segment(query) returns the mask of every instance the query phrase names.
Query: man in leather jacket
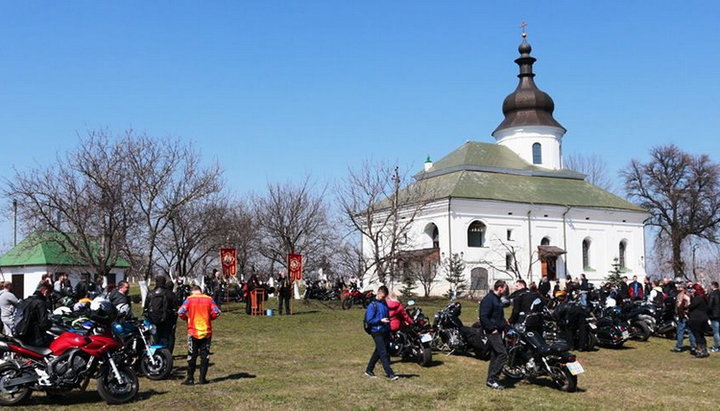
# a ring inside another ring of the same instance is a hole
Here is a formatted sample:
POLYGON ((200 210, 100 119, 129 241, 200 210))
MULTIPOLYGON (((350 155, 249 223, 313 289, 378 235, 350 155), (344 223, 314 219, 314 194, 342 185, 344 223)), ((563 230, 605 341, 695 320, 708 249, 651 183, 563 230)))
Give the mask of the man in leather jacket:
POLYGON ((503 366, 507 359, 507 353, 502 338, 502 333, 505 327, 504 312, 504 306, 500 298, 505 292, 507 288, 505 281, 501 280, 497 280, 494 285, 493 290, 484 297, 480 305, 480 321, 484 330, 487 335, 491 351, 491 357, 488 372, 486 385, 493 389, 501 390, 505 388, 499 384, 498 379, 503 366))
POLYGON ((509 296, 512 301, 513 309, 509 321, 513 326, 524 321, 526 331, 534 331, 541 335, 543 331, 542 314, 542 302, 533 306, 534 301, 540 299, 540 295, 528 289, 524 280, 518 280, 515 285, 516 291, 509 296))

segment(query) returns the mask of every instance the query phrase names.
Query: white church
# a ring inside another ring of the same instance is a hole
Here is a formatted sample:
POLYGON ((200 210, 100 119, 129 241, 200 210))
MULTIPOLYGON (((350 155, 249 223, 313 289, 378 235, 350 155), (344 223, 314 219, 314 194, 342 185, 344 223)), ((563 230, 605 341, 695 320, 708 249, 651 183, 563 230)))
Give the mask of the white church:
MULTIPOLYGON (((586 181, 584 174, 562 168, 562 140, 567 130, 553 117, 554 103, 549 95, 538 89, 534 81, 533 63, 537 60, 530 55, 531 47, 523 36, 523 41, 519 47, 520 57, 515 60, 519 67, 519 85, 503 102, 504 119, 492 133, 496 143, 468 142, 435 162, 426 161, 424 171, 416 175, 417 183, 434 187, 433 199, 416 218, 410 231, 404 253, 415 256, 421 261, 438 263, 456 253, 463 259, 469 292, 485 293, 497 279, 514 280, 511 271, 516 261, 520 272, 527 282, 538 281, 544 274, 554 281, 585 274, 590 282, 598 286, 616 266, 628 276, 645 277, 644 240, 644 221, 650 216, 645 210, 586 181)), ((441 267, 432 294, 439 295, 448 292, 449 284, 444 281, 445 274, 441 267)))

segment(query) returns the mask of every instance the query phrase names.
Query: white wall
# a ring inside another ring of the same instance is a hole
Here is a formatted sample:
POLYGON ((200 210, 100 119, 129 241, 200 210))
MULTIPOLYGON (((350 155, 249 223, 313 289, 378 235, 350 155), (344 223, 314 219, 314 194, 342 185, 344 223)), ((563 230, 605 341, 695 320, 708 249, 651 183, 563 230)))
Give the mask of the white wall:
MULTIPOLYGON (((642 279, 645 275, 643 222, 647 215, 641 212, 578 208, 568 208, 560 206, 535 206, 524 204, 465 199, 444 199, 431 204, 417 217, 409 234, 408 250, 432 247, 432 241, 425 231, 428 224, 433 223, 438 227, 441 257, 462 252, 466 265, 465 273, 469 284, 471 270, 476 267, 488 268, 490 285, 497 279, 511 279, 507 274, 491 268, 483 261, 490 261, 497 267, 504 268, 506 249, 502 243, 514 248, 522 274, 527 274, 531 252, 534 263, 530 275, 524 277, 529 281, 540 281, 541 267, 537 257, 537 248, 544 236, 550 238, 550 244, 565 249, 568 253, 557 258, 557 275, 560 280, 569 274, 574 278, 584 272, 590 281, 599 285, 609 274, 614 258, 618 257, 619 244, 622 239, 627 241, 626 262, 628 276, 637 275, 642 279), (474 220, 482 221, 487 227, 485 247, 467 247, 467 229, 474 220), (582 240, 587 237, 591 238, 590 260, 593 271, 583 271, 582 260, 582 240), (512 240, 507 241, 507 229, 512 229, 512 240)), ((445 273, 440 272, 433 294, 445 293, 450 286, 444 281, 445 273)), ((364 248, 366 256, 372 255, 364 248)), ((365 242, 364 247, 368 247, 370 243, 365 242)))
MULTIPOLYGON (((43 275, 47 273, 53 274, 57 272, 63 272, 68 274, 73 288, 81 279, 81 273, 89 272, 92 273, 92 271, 89 267, 65 266, 25 266, 21 267, 4 267, 2 270, 6 281, 11 281, 13 274, 23 274, 24 299, 34 293, 43 275)), ((113 268, 110 272, 116 274, 116 283, 125 279, 126 268, 113 268)), ((107 277, 102 286, 107 287, 107 277)))
POLYGON ((497 140, 497 144, 505 146, 511 149, 527 162, 533 165, 532 145, 535 143, 541 143, 542 163, 536 165, 545 168, 557 170, 562 168, 562 156, 561 147, 564 130, 560 128, 547 126, 525 126, 509 128, 497 131, 494 136, 497 140))

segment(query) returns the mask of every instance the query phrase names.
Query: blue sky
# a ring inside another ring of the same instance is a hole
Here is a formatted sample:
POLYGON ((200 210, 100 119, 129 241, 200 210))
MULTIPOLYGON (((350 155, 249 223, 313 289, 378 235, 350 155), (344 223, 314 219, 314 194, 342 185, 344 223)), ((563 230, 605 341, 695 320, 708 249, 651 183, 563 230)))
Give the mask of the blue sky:
MULTIPOLYGON (((720 2, 467 1, 303 1, 132 1, 0 2, 0 138, 2 142, 1 178, 12 176, 12 169, 52 162, 57 154, 76 146, 77 134, 102 127, 118 133, 130 127, 157 136, 177 136, 194 142, 208 159, 216 159, 225 167, 228 184, 238 193, 260 191, 268 180, 292 180, 309 173, 324 181, 344 176, 347 168, 367 158, 388 159, 419 168, 427 154, 437 159, 468 140, 491 141, 490 133, 502 121, 501 101, 517 86, 516 48, 520 41, 520 21, 528 21, 538 86, 556 100, 555 116, 567 129, 563 153, 595 153, 604 157, 613 173, 633 158, 645 158, 650 146, 674 142, 690 152, 707 154, 720 161, 720 86, 716 75, 720 61, 717 49, 720 2)), ((11 240, 11 226, 3 215, 0 219, 0 250, 11 240)))

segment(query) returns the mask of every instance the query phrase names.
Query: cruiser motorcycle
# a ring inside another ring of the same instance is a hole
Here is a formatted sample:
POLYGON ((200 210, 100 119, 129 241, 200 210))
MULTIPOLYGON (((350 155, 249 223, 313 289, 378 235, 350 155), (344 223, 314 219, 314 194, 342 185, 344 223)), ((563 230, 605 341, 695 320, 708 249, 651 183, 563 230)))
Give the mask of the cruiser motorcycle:
POLYGON ((460 318, 462 307, 459 301, 450 304, 435 314, 432 326, 431 331, 433 337, 432 344, 433 349, 440 351, 447 351, 448 355, 456 352, 465 353, 474 352, 476 357, 485 360, 489 359, 490 355, 490 351, 487 338, 484 333, 481 327, 465 327, 460 318))
MULTIPOLYGON (((413 323, 397 331, 393 332, 389 344, 389 354, 407 359, 412 359, 421 366, 425 367, 430 365, 432 361, 432 350, 431 345, 432 337, 429 332, 428 319, 419 307, 413 307, 408 310, 408 315, 413 319, 413 323)), ((414 305, 414 301, 408 301, 409 306, 414 305)))

